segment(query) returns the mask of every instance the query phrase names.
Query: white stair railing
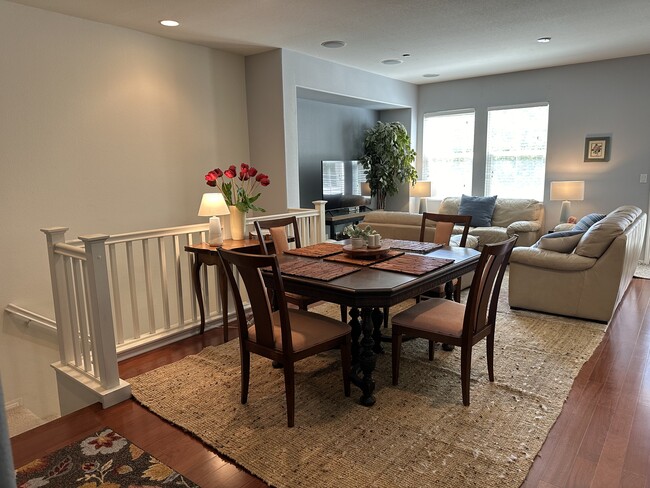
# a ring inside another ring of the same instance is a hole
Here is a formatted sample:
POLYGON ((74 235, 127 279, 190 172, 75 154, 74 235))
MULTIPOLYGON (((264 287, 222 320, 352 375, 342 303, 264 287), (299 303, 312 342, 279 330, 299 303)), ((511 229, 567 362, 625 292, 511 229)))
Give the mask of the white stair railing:
MULTIPOLYGON (((184 251, 184 246, 206 241, 207 223, 173 228, 153 230, 111 236, 103 235, 82 236, 77 240, 65 241, 66 228, 42 229, 47 238, 60 360, 54 364, 60 388, 70 397, 79 389, 76 401, 60 398, 61 412, 66 413, 99 400, 106 407, 130 397, 130 385, 119 378, 117 361, 197 333, 200 320, 191 277, 192 256, 184 251)), ((247 227, 255 220, 265 220, 292 215, 297 217, 303 245, 325 241, 324 201, 315 201, 315 209, 292 209, 286 214, 247 218, 247 227)), ((207 328, 223 325, 218 294, 210 291, 218 289, 218 275, 214 267, 203 266, 202 282, 207 328)))

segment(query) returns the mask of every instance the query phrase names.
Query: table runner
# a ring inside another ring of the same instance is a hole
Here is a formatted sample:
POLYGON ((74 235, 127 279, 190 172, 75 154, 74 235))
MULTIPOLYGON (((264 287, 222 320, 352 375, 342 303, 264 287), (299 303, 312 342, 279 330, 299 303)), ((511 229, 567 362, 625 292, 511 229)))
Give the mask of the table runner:
POLYGON ((436 258, 412 254, 405 254, 389 260, 374 264, 370 266, 371 268, 397 272, 419 276, 454 262, 454 259, 436 258))
POLYGON ((382 239, 382 243, 389 245, 393 249, 399 249, 412 252, 427 253, 444 246, 441 244, 434 243, 428 242, 423 242, 407 240, 391 239, 382 239))
POLYGON ((360 270, 361 268, 332 262, 300 260, 280 263, 280 270, 282 274, 287 275, 309 278, 324 281, 329 281, 360 270))
POLYGON ((394 250, 389 250, 386 254, 372 258, 361 258, 355 257, 342 253, 324 258, 325 261, 329 261, 338 262, 357 265, 362 266, 367 266, 393 258, 404 254, 404 251, 394 250))
POLYGON ((343 245, 331 243, 319 243, 295 249, 286 250, 285 253, 295 255, 306 257, 321 258, 337 254, 342 252, 343 245))

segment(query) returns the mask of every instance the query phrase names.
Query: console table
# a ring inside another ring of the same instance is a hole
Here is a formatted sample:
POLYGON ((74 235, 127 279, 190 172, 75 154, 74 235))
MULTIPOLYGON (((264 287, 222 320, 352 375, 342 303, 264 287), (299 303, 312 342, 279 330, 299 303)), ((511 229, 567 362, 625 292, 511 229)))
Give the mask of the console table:
POLYGON ((356 224, 364 219, 364 217, 371 211, 363 211, 340 213, 335 214, 333 211, 326 211, 325 222, 329 229, 329 239, 336 239, 336 231, 335 229, 336 225, 347 224, 351 223, 356 224))
MULTIPOLYGON (((203 299, 203 295, 201 289, 200 270, 202 265, 217 265, 217 270, 219 293, 221 303, 223 322, 223 330, 224 342, 228 342, 228 290, 227 277, 217 251, 218 247, 211 247, 207 243, 203 242, 198 244, 184 246, 185 251, 193 254, 193 260, 192 275, 196 297, 198 301, 201 321, 200 333, 203 334, 205 327, 205 312, 203 299)), ((259 253, 260 251, 259 241, 256 239, 250 239, 236 240, 226 239, 221 247, 227 250, 234 250, 242 252, 259 253)))

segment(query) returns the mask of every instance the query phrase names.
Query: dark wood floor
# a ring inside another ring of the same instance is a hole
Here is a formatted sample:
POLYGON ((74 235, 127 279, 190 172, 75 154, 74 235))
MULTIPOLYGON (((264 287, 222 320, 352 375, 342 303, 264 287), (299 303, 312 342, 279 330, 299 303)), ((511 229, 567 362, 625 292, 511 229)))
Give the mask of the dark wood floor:
MULTIPOLYGON (((580 487, 650 487, 650 334, 650 280, 634 279, 601 344, 578 375, 560 417, 552 429, 523 486, 527 488, 580 487)), ((133 401, 127 401, 106 410, 92 406, 12 438, 14 465, 19 466, 92 433, 104 426, 110 427, 203 487, 252 488, 266 486, 263 482, 224 460, 193 437, 168 424, 133 401)), ((221 343, 220 331, 210 331, 201 337, 195 337, 120 363, 120 376, 126 379, 197 352, 206 346, 221 343)))

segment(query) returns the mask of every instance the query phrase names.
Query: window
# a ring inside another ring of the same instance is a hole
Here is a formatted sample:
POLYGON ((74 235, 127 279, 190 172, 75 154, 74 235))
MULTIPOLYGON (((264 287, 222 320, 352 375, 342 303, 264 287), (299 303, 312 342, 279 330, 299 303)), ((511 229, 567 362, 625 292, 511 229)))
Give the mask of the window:
POLYGON ((532 198, 543 201, 544 189, 549 107, 545 105, 515 108, 493 109, 488 110, 487 146, 485 190, 485 195, 496 195, 513 198, 532 198))
POLYGON ((432 197, 439 199, 452 195, 471 194, 474 139, 474 123, 475 115, 473 110, 455 113, 433 114, 425 114, 423 126, 423 163, 421 179, 431 181, 432 191, 432 197))

